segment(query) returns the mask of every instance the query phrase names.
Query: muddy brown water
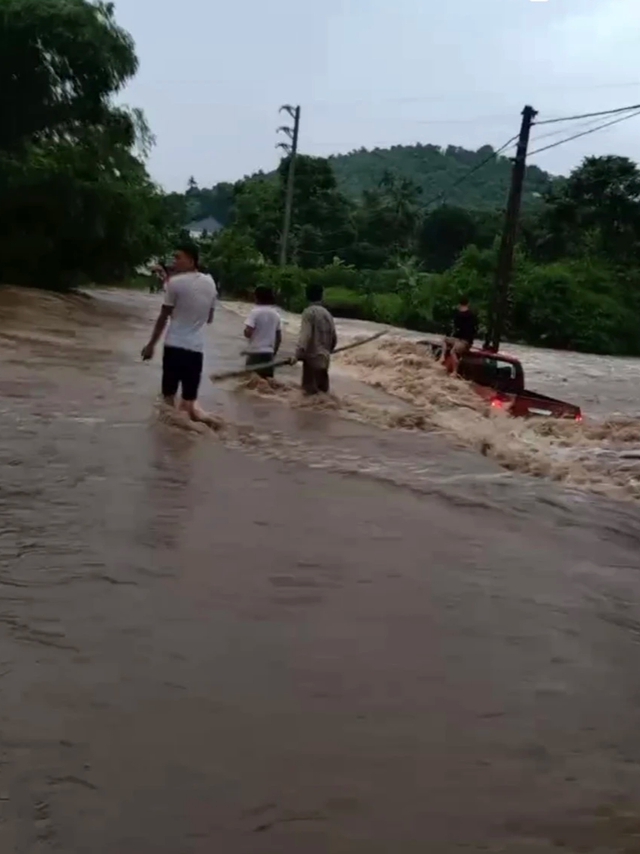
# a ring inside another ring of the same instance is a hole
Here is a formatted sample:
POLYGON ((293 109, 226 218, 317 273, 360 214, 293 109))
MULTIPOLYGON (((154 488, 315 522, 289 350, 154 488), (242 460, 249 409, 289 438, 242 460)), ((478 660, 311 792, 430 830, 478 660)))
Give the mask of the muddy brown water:
MULTIPOLYGON (((376 854, 473 850, 535 854, 554 851, 640 852, 640 675, 640 518, 637 506, 513 472, 436 432, 380 430, 361 415, 384 407, 402 417, 405 404, 338 372, 334 388, 341 405, 321 411, 242 391, 206 382, 202 401, 227 424, 223 435, 184 430, 155 406, 160 367, 138 362, 158 300, 141 294, 114 292, 67 298, 2 289, 0 307, 0 851, 21 854, 52 851, 122 854, 290 854, 376 854)), ((209 337, 209 369, 238 366, 241 320, 222 308, 209 337)))

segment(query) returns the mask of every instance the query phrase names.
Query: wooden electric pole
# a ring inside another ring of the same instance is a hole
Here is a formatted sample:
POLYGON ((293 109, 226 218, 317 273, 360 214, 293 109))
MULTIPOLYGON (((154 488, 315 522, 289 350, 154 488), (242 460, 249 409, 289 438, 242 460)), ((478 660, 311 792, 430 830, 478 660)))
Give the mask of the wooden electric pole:
POLYGON ((294 122, 293 128, 287 127, 281 127, 277 131, 286 133, 291 143, 280 142, 277 147, 282 148, 289 157, 289 167, 287 180, 284 219, 281 239, 280 256, 280 266, 286 266, 288 259, 288 247, 290 234, 295 181, 295 171, 298 146, 301 110, 300 106, 294 107, 288 105, 281 107, 281 112, 285 111, 290 115, 294 122))
POLYGON ((538 113, 530 106, 525 106, 522 115, 522 121, 513 168, 504 228, 500 247, 495 280, 494 296, 484 349, 498 352, 507 323, 511 298, 510 287, 513 268, 513 261, 519 222, 530 132, 535 117, 538 113))

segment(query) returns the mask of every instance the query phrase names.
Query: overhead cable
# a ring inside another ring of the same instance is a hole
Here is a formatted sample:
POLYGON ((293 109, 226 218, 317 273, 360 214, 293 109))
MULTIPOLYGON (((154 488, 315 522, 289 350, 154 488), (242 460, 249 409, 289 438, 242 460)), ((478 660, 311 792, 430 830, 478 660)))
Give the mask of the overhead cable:
POLYGON ((503 146, 492 152, 489 156, 466 172, 455 181, 449 188, 448 192, 441 192, 426 202, 424 206, 427 207, 439 200, 444 200, 450 192, 470 178, 470 177, 496 158, 518 139, 518 134, 508 140, 503 146))
POLYGON ((548 145, 530 152, 528 155, 529 157, 554 148, 584 136, 589 135, 598 131, 640 115, 640 110, 633 113, 603 124, 591 129, 573 135, 554 143, 548 145))
POLYGON ((555 118, 534 122, 535 125, 543 125, 563 122, 597 117, 631 111, 640 109, 640 104, 635 104, 629 106, 608 110, 564 117, 555 118))

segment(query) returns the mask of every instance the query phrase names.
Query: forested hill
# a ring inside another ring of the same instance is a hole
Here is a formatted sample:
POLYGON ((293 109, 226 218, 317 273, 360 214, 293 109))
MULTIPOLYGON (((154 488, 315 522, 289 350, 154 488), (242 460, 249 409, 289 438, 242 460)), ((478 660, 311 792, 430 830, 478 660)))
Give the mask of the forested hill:
MULTIPOLYGON (((348 197, 359 201, 364 191, 377 189, 386 173, 409 180, 422 190, 419 204, 426 205, 441 198, 447 204, 469 210, 487 211, 500 210, 505 207, 511 175, 512 161, 506 157, 500 156, 491 159, 494 150, 488 145, 474 151, 455 146, 443 147, 417 144, 412 146, 395 146, 388 149, 361 150, 328 158, 338 181, 338 186, 348 197)), ((182 217, 184 222, 214 217, 223 224, 227 224, 233 204, 233 184, 221 183, 209 189, 199 187, 195 179, 191 179, 187 194, 173 193, 170 197, 176 209, 183 208, 182 217)), ((527 171, 523 203, 525 208, 534 206, 539 197, 557 178, 532 165, 527 171)))
MULTIPOLYGON (((475 173, 462 180, 469 171, 492 155, 493 149, 486 145, 475 152, 451 145, 445 149, 432 145, 417 145, 410 146, 395 146, 389 149, 360 150, 330 158, 341 189, 348 195, 355 198, 360 197, 365 190, 371 190, 378 186, 386 170, 416 183, 422 190, 422 199, 425 203, 442 194, 449 204, 473 210, 492 210, 504 207, 509 186, 512 162, 507 158, 500 156, 489 162, 475 173), (453 186, 460 179, 460 185, 453 186)), ((555 178, 534 165, 527 169, 524 200, 525 206, 535 203, 536 193, 543 193, 555 178)))

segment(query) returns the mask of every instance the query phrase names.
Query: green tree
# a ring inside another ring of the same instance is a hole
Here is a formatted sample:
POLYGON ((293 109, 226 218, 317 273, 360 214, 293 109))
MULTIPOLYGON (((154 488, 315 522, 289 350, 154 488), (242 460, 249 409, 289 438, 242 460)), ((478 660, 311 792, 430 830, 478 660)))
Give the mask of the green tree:
POLYGON ((418 240, 418 252, 428 270, 442 272, 452 266, 463 249, 470 244, 475 242, 477 228, 473 218, 470 212, 463 209, 450 206, 442 206, 425 215, 420 228, 418 240))
POLYGON ((593 263, 587 259, 561 261, 545 265, 538 265, 527 262, 521 264, 516 279, 514 291, 513 333, 516 337, 539 346, 588 350, 601 353, 636 353, 640 350, 637 316, 628 310, 620 291, 620 284, 614 271, 602 262, 593 263))
POLYGON ((0 131, 0 280, 54 287, 67 287, 89 281, 107 281, 125 277, 162 246, 169 220, 159 192, 147 175, 143 158, 153 140, 141 113, 113 107, 111 100, 137 68, 132 39, 115 23, 112 5, 81 0, 5 0, 0 35, 0 99, 8 118, 0 131))
POLYGON ((113 4, 83 0, 2 0, 0 36, 0 112, 3 117, 0 127, 0 150, 14 152, 37 140, 67 138, 74 135, 80 127, 88 125, 101 126, 126 119, 123 111, 114 111, 111 99, 137 71, 137 61, 131 37, 115 23, 113 4))
POLYGON ((2 190, 0 204, 0 280, 60 287, 68 287, 90 281, 113 282, 125 277, 148 258, 163 248, 163 231, 168 224, 159 192, 150 180, 143 165, 126 146, 93 131, 80 140, 64 142, 45 142, 29 149, 27 157, 16 161, 5 161, 0 167, 2 190))
MULTIPOLYGON (((441 198, 449 204, 471 210, 502 210, 506 203, 512 165, 507 156, 493 156, 494 150, 489 146, 483 146, 474 152, 457 146, 444 148, 430 144, 403 145, 388 148, 364 149, 330 158, 337 177, 339 188, 351 198, 359 200, 366 191, 376 190, 387 171, 409 180, 421 189, 423 203, 441 198), (470 175, 470 170, 484 162, 484 166, 470 175)), ((535 209, 541 206, 540 198, 554 182, 552 176, 535 166, 527 168, 524 192, 524 209, 535 209)))
POLYGON ((578 257, 587 250, 594 251, 615 262, 625 259, 637 259, 640 240, 640 172, 636 164, 624 156, 587 157, 579 168, 574 170, 566 181, 546 197, 547 204, 539 219, 537 232, 534 236, 534 251, 540 258, 551 259, 567 256, 578 257))
POLYGON ((230 217, 231 228, 249 237, 256 248, 265 259, 275 263, 278 258, 281 229, 282 229, 283 207, 280 188, 276 179, 261 174, 237 183, 234 188, 234 203, 230 217))
POLYGON ((421 191, 419 187, 408 180, 390 172, 385 172, 376 190, 365 191, 356 219, 356 226, 358 234, 357 261, 361 264, 375 268, 396 264, 399 258, 413 257, 414 253, 418 228, 421 218, 420 199, 421 191))
POLYGON ((234 185, 222 182, 210 189, 202 188, 192 195, 190 200, 194 203, 195 207, 193 218, 197 220, 213 217, 223 226, 229 223, 234 201, 234 185))
MULTIPOLYGON (((332 262, 335 257, 342 257, 344 252, 353 244, 356 234, 352 218, 352 205, 340 191, 330 162, 324 158, 301 155, 297 158, 291 236, 293 255, 303 267, 318 267, 332 262)), ((280 180, 279 191, 280 205, 283 212, 289 162, 287 158, 281 162, 279 172, 280 180)))
MULTIPOLYGON (((500 157, 474 174, 465 196, 473 202, 467 208, 450 203, 425 212, 420 186, 399 170, 381 169, 378 157, 376 183, 371 185, 373 172, 359 176, 366 185, 359 199, 345 197, 334 174, 341 161, 300 156, 294 199, 291 266, 280 268, 277 264, 288 164, 285 160, 277 174, 252 176, 234 186, 229 227, 216 240, 212 266, 223 277, 225 290, 246 295, 259 280, 273 284, 282 304, 296 311, 304 305, 304 286, 312 281, 324 285, 328 306, 339 314, 399 324, 420 330, 449 332, 452 312, 461 294, 468 294, 483 322, 493 301, 498 242, 503 226, 503 212, 492 206, 504 188, 501 183, 510 168, 500 157)), ((640 352, 640 179, 637 165, 624 157, 589 158, 567 178, 554 180, 530 169, 528 197, 515 258, 510 338, 530 344, 633 355, 640 352), (544 188, 553 187, 535 202, 531 187, 544 188)), ((421 146, 415 153, 414 173, 426 164, 432 178, 440 168, 443 178, 457 180, 492 154, 488 146, 473 152, 451 146, 445 152, 434 146, 421 146)), ((389 157, 381 155, 383 165, 406 160, 408 149, 392 149, 389 157)), ((368 152, 357 152, 350 165, 369 163, 368 152)))

